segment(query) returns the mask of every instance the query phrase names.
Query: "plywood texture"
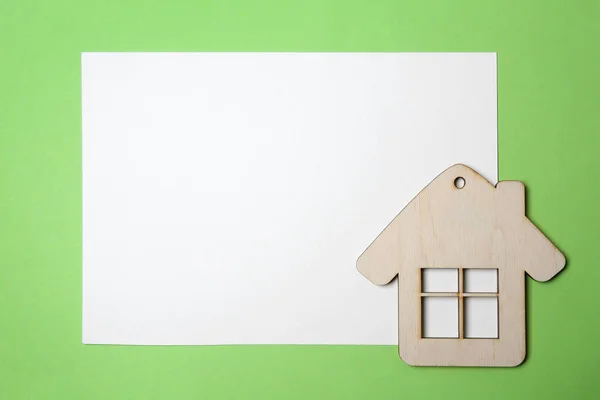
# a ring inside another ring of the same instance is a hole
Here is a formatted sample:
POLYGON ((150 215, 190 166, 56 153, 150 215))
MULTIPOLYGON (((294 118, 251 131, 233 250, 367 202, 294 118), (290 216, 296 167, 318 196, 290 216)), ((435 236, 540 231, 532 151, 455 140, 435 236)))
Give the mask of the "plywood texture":
POLYGON ((357 268, 368 279, 378 285, 385 285, 398 276, 399 326, 398 340, 400 357, 410 365, 449 366, 517 366, 524 360, 526 352, 525 315, 525 272, 537 281, 548 281, 565 267, 565 257, 536 227, 525 215, 525 186, 519 181, 503 181, 494 186, 472 169, 460 163, 449 168, 438 176, 409 203, 383 231, 358 259, 357 268), (421 297, 438 295, 422 292, 420 271, 424 268, 460 268, 459 293, 445 294, 459 297, 459 338, 422 338, 421 297), (498 293, 490 295, 498 297, 498 338, 470 339, 464 337, 463 317, 464 305, 462 274, 468 268, 498 268, 498 293), (454 182, 459 176, 465 179, 465 186, 458 189, 454 182))

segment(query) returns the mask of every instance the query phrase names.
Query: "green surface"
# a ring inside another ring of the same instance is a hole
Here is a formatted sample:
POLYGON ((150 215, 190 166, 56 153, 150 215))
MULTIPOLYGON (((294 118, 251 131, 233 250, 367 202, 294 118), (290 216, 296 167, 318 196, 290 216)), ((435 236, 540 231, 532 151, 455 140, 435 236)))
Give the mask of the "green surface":
POLYGON ((600 301, 600 181, 600 1, 358 1, 352 0, 242 1, 52 1, 0 0, 0 400, 25 399, 194 399, 253 398, 436 399, 600 398, 600 301), (509 369, 413 368, 402 363, 394 346, 368 347, 336 346, 145 347, 85 346, 81 344, 81 168, 80 55, 82 51, 209 51, 497 51, 499 72, 499 141, 500 179, 522 179, 528 187, 528 214, 568 256, 567 269, 549 283, 528 282, 528 358, 521 367, 509 369))

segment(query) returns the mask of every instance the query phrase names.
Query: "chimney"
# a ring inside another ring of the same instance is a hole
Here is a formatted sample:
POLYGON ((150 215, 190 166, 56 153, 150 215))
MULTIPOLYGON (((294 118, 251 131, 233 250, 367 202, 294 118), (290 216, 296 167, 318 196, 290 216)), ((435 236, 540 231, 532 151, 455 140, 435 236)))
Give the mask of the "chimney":
POLYGON ((520 216, 525 216, 525 188, 523 183, 519 181, 500 181, 496 187, 496 204, 501 208, 506 209, 509 215, 520 216))

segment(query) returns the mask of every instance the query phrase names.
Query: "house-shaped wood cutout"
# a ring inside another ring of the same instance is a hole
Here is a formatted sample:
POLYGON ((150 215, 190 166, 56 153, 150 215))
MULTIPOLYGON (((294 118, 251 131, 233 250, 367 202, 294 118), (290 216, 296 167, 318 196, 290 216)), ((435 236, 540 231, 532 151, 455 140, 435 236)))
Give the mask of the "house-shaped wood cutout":
POLYGON ((442 172, 400 212, 358 259, 357 268, 367 279, 378 285, 386 285, 398 275, 399 345, 400 356, 407 364, 437 366, 517 366, 524 360, 526 352, 525 307, 525 285, 526 273, 538 281, 548 281, 565 267, 565 257, 536 227, 525 215, 525 186, 519 181, 503 181, 494 186, 480 175, 465 165, 457 164, 442 172), (428 300, 451 297, 457 308, 457 331, 453 337, 426 337, 423 333, 423 308, 428 300), (465 334, 465 311, 467 304, 480 298, 489 298, 496 305, 497 333, 494 337, 472 338, 465 334), (424 272, 444 268, 457 278, 456 289, 445 292, 428 292, 422 281, 424 272), (493 271, 497 280, 495 290, 483 292, 469 292, 465 280, 469 272, 493 271))

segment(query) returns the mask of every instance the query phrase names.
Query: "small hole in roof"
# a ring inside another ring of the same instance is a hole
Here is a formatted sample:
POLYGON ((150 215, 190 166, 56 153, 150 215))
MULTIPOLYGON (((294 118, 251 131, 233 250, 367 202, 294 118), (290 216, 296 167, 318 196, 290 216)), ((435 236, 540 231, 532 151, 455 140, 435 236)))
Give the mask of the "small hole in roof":
POLYGON ((462 177, 457 177, 454 181, 454 186, 458 189, 463 189, 466 184, 466 180, 462 177))

